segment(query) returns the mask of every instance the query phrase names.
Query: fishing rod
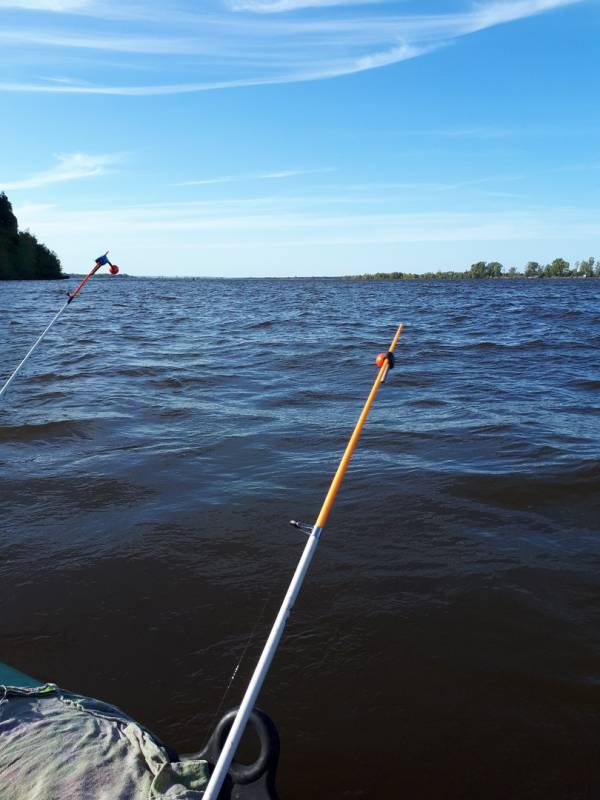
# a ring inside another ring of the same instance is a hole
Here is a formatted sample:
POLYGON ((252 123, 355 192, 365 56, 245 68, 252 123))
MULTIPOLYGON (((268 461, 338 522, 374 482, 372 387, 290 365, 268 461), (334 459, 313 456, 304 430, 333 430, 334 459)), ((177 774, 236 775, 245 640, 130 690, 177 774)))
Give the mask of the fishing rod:
POLYGON ((313 526, 291 520, 292 524, 307 534, 308 539, 264 648, 249 683, 238 711, 203 796, 204 800, 216 800, 232 761, 259 693, 261 689, 282 636, 287 621, 293 608, 347 469, 350 460, 355 449, 363 427, 380 386, 384 382, 389 370, 394 367, 394 350, 403 329, 402 323, 398 328, 388 351, 377 356, 375 362, 379 370, 367 399, 334 476, 318 516, 313 526))
POLYGON ((81 281, 75 289, 67 293, 68 298, 29 350, 0 390, 0 398, 5 394, 12 382, 46 335, 68 306, 77 296, 90 278, 103 266, 108 264, 110 274, 114 275, 118 274, 119 270, 118 266, 109 262, 108 251, 103 255, 98 257, 95 261, 94 267, 89 272, 81 281))

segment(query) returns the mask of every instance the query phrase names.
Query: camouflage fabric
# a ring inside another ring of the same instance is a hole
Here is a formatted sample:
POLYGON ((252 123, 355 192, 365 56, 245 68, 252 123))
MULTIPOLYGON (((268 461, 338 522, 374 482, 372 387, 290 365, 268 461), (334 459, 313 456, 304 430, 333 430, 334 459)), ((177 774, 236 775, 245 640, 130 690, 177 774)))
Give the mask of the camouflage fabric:
POLYGON ((35 687, 13 687, 0 685, 0 799, 5 800, 136 800, 200 800, 210 775, 205 761, 170 762, 167 753, 149 731, 115 707, 99 701, 64 691, 53 684, 46 684, 35 687))

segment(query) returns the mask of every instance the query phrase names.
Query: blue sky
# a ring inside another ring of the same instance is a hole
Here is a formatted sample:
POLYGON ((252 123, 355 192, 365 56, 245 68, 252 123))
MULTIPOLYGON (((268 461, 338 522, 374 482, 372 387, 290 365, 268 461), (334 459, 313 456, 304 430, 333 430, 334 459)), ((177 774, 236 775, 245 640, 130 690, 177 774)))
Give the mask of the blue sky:
POLYGON ((339 0, 218 0, 166 2, 119 0, 0 0, 0 85, 3 113, 0 180, 21 222, 57 251, 67 270, 81 272, 106 248, 127 273, 142 275, 329 275, 391 270, 462 269, 483 258, 521 267, 527 260, 576 259, 600 254, 600 111, 598 100, 600 81, 600 0, 339 0))

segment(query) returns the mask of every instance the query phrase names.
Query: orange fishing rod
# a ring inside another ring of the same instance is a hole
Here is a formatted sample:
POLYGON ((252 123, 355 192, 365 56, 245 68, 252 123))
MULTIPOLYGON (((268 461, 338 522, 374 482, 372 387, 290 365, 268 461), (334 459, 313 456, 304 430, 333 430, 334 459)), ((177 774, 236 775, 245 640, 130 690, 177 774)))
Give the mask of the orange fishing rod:
POLYGON ((293 521, 292 524, 308 533, 308 539, 269 636, 247 688, 243 699, 203 796, 205 800, 216 800, 245 729, 247 722, 263 684, 283 633, 286 624, 296 600, 347 469, 350 460, 355 450, 362 430, 380 386, 384 382, 389 370, 394 367, 394 351, 403 329, 402 323, 398 328, 388 351, 377 356, 375 362, 379 370, 372 387, 329 488, 316 521, 312 527, 293 521))

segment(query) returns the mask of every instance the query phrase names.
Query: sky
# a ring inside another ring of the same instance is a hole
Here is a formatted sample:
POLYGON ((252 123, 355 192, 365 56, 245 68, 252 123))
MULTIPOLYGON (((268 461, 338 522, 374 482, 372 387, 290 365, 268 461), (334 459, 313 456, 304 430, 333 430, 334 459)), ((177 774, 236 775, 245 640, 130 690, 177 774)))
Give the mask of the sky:
POLYGON ((520 269, 529 260, 600 258, 600 0, 160 0, 0 0, 0 92, 1 98, 0 191, 5 190, 21 223, 57 252, 66 271, 83 272, 105 250, 126 274, 224 277, 338 275, 395 270, 413 272, 467 268, 476 260, 497 260, 520 269))

